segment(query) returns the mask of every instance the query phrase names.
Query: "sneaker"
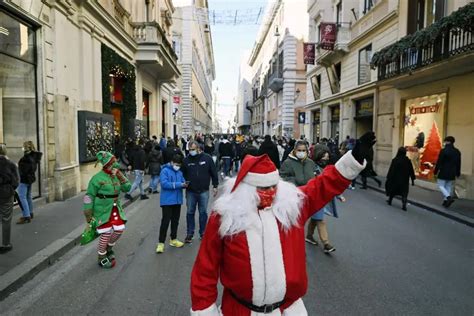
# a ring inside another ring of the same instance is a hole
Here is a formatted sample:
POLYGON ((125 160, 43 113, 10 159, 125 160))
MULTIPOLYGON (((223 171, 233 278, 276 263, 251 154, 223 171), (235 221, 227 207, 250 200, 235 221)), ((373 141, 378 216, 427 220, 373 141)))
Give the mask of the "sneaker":
POLYGON ((170 246, 178 248, 180 248, 184 246, 184 243, 178 240, 178 239, 174 239, 170 241, 170 246))
POLYGON ((152 191, 152 194, 158 194, 159 192, 157 189, 156 191, 152 191))
POLYGON ((141 195, 140 198, 141 200, 145 200, 150 198, 146 195, 141 195))
POLYGON ((127 195, 126 193, 124 197, 129 200, 133 200, 133 197, 129 194, 127 192, 127 195))
POLYGON ((33 212, 30 212, 30 218, 31 220, 35 217, 34 216, 33 212))
POLYGON ((326 253, 330 253, 335 251, 336 249, 328 243, 329 244, 325 244, 324 247, 324 252, 326 253))
POLYGON ((306 236, 305 239, 305 241, 313 245, 317 246, 318 244, 318 243, 314 238, 313 236, 306 236))
POLYGON ((29 217, 20 217, 20 219, 15 223, 17 224, 21 224, 19 225, 29 223, 31 222, 31 218, 29 217))
POLYGON ((192 243, 193 239, 193 236, 191 235, 187 235, 184 241, 186 243, 192 243))
POLYGON ((164 251, 164 243, 159 243, 157 244, 156 253, 163 253, 164 251))
POLYGON ((4 245, 0 246, 0 254, 3 254, 8 252, 12 250, 12 248, 13 248, 11 244, 7 245, 4 245))
POLYGON ((154 191, 150 188, 149 187, 146 191, 150 194, 154 191))
POLYGON ((356 189, 355 186, 350 185, 349 188, 351 190, 355 190, 356 189))

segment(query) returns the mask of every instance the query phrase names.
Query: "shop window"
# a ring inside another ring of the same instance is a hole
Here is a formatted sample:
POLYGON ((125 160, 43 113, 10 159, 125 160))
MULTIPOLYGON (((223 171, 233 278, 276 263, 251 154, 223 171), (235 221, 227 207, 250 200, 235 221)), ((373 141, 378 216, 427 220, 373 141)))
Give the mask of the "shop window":
POLYGON ((340 107, 338 106, 332 106, 334 107, 330 107, 331 123, 331 138, 335 139, 336 138, 339 136, 339 131, 340 111, 340 107))
MULTIPOLYGON (((22 146, 25 141, 32 141, 38 151, 43 151, 38 145, 39 134, 38 127, 38 114, 36 92, 36 69, 35 46, 35 33, 31 26, 16 18, 0 11, 0 143, 5 143, 8 148, 8 157, 17 164, 23 155, 22 146)), ((41 173, 39 167, 36 176, 37 180, 32 187, 32 194, 35 198, 40 195, 41 173)))
POLYGON ((371 97, 355 101, 356 110, 356 114, 355 118, 356 124, 356 137, 359 137, 365 134, 365 133, 373 130, 373 97, 371 97))
POLYGON ((408 156, 412 163, 417 177, 421 179, 432 181, 434 180, 434 171, 439 153, 442 147, 442 142, 445 132, 445 123, 446 101, 447 97, 446 93, 438 94, 415 98, 406 100, 405 104, 403 121, 404 129, 404 146, 407 148, 408 156))
POLYGON ((321 79, 321 75, 315 75, 311 77, 311 82, 314 99, 317 100, 320 98, 320 93, 321 79))
POLYGON ((371 81, 371 73, 370 62, 372 55, 372 45, 370 44, 364 48, 359 51, 359 64, 358 81, 359 85, 362 84, 366 83, 371 81))
POLYGON ((142 119, 146 126, 147 131, 151 130, 150 129, 150 93, 146 92, 148 91, 143 91, 142 96, 143 101, 142 108, 142 119))
POLYGON ((320 134, 321 126, 320 122, 321 112, 320 110, 317 110, 312 112, 313 118, 312 116, 313 132, 313 142, 318 143, 319 143, 320 139, 320 134))

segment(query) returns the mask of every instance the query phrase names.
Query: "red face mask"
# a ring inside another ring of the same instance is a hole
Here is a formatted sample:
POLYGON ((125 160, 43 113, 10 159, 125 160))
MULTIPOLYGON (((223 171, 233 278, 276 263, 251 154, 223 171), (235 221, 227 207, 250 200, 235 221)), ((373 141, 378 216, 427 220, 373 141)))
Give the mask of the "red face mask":
POLYGON ((268 189, 257 189, 257 193, 260 199, 260 203, 258 207, 259 209, 263 209, 271 206, 274 200, 277 190, 276 186, 268 189))

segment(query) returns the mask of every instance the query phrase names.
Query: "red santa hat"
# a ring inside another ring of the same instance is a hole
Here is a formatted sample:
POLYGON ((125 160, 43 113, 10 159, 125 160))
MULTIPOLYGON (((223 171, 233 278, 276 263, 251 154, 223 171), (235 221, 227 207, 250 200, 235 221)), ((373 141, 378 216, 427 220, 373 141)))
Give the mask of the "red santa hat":
POLYGON ((280 178, 279 173, 275 165, 271 160, 267 154, 259 156, 246 155, 242 163, 241 168, 238 174, 234 185, 231 191, 232 192, 236 189, 238 185, 242 182, 258 187, 268 187, 273 186, 278 184, 280 178))

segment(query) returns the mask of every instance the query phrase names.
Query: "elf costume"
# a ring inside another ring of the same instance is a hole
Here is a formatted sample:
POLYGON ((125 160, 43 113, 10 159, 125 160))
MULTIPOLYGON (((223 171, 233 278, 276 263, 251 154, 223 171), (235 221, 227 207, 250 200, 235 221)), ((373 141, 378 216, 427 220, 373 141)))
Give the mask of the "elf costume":
POLYGON ((106 268, 112 268, 115 264, 115 256, 112 248, 123 233, 125 226, 126 219, 119 197, 120 191, 127 193, 131 189, 131 184, 119 169, 119 165, 112 154, 101 150, 97 155, 97 161, 103 165, 103 169, 93 176, 88 185, 87 191, 84 197, 84 204, 83 209, 87 222, 96 221, 97 227, 97 233, 99 234, 98 255, 99 266, 106 268))
POLYGON ((321 175, 311 180, 304 186, 298 188, 292 184, 281 180, 275 166, 266 154, 260 157, 246 156, 236 179, 228 180, 222 193, 215 203, 192 272, 191 281, 192 315, 208 316, 221 315, 229 316, 272 315, 308 315, 302 300, 307 290, 307 279, 305 259, 305 239, 304 224, 313 214, 346 189, 354 178, 364 169, 366 154, 375 142, 375 135, 371 132, 362 137, 354 149, 346 154, 333 166, 327 167, 321 175), (224 289, 221 308, 217 306, 217 284, 220 279, 224 289))

